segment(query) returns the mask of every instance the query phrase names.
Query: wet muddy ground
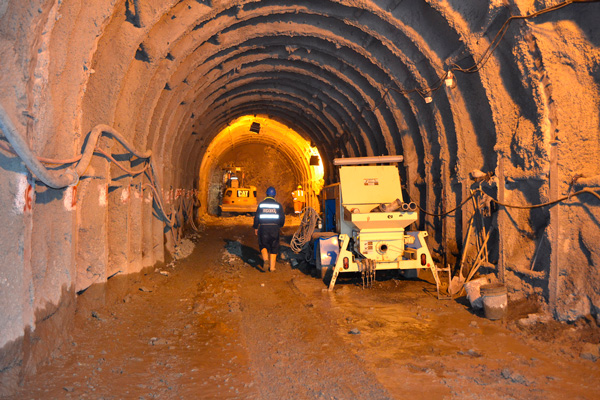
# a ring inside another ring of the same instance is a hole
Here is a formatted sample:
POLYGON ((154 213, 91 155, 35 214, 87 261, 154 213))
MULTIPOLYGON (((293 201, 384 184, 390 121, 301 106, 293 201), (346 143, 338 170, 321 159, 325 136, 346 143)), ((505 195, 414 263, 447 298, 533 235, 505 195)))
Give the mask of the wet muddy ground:
POLYGON ((405 280, 391 274, 381 274, 371 289, 363 289, 359 277, 341 277, 333 293, 301 261, 293 268, 287 246, 296 226, 289 224, 284 228, 285 245, 275 273, 263 272, 249 216, 205 220, 204 230, 192 238, 196 245, 190 256, 131 276, 111 278, 107 284, 93 287, 79 296, 76 320, 71 340, 21 388, 15 399, 441 399, 598 399, 600 395, 600 361, 596 361, 600 333, 593 319, 566 324, 526 315, 535 311, 533 302, 510 303, 506 319, 494 322, 471 310, 466 299, 439 300, 429 279, 405 280))

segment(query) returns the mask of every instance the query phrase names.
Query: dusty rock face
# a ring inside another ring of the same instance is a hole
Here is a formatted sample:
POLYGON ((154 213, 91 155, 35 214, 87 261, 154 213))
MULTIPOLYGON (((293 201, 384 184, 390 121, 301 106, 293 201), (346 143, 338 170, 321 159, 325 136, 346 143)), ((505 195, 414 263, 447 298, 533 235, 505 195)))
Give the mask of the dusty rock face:
MULTIPOLYGON (((0 152, 0 202, 4 230, 0 236, 4 256, 0 273, 0 347, 5 352, 41 323, 37 313, 49 304, 61 307, 64 290, 75 293, 117 274, 131 273, 165 259, 165 247, 173 252, 187 221, 210 202, 210 177, 199 183, 198 171, 214 171, 224 160, 207 153, 208 145, 229 122, 244 115, 265 115, 290 127, 315 145, 323 159, 326 183, 336 182, 335 157, 404 154, 401 170, 407 196, 435 215, 455 208, 480 186, 472 172, 483 173, 482 190, 505 205, 533 206, 574 195, 557 204, 529 209, 490 206, 486 222, 490 235, 492 270, 515 296, 539 295, 558 319, 572 321, 589 314, 598 317, 600 308, 600 198, 600 166, 596 160, 600 151, 600 31, 596 28, 600 7, 598 2, 565 5, 551 1, 431 2, 336 1, 298 2, 162 0, 134 1, 99 0, 85 6, 77 0, 9 0, 0 3, 0 128, 4 138, 0 152), (106 133, 98 141, 90 166, 73 175, 92 129, 101 123, 121 133, 123 140, 106 133), (53 175, 68 174, 73 186, 56 188, 31 172, 34 156, 57 160, 58 164, 45 164, 53 175), (30 151, 29 162, 7 150, 16 146, 16 134, 30 151), (141 154, 151 149, 153 169, 141 154), (199 206, 191 200, 200 192, 199 206)), ((446 218, 420 214, 419 229, 428 229, 431 249, 451 262, 458 259, 473 206, 470 202, 446 218)), ((287 150, 290 169, 306 180, 312 178, 308 157, 292 144, 261 141, 255 143, 287 150)))
POLYGON ((224 165, 228 163, 234 163, 243 169, 247 183, 257 187, 257 201, 261 201, 264 197, 268 187, 272 186, 276 188, 278 194, 277 199, 285 208, 288 213, 293 211, 291 192, 296 189, 298 182, 293 165, 273 148, 264 146, 252 146, 248 148, 241 148, 223 155, 222 161, 224 165))

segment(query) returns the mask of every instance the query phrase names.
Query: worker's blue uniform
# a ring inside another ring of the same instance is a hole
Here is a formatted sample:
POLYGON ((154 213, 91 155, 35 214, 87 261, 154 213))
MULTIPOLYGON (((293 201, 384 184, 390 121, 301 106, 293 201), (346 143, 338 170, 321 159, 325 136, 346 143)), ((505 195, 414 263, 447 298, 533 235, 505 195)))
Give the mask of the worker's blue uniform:
POLYGON ((285 222, 285 214, 282 205, 276 201, 273 197, 267 197, 258 205, 254 220, 253 228, 258 230, 258 234, 259 250, 266 248, 270 254, 277 254, 279 249, 279 231, 285 222))

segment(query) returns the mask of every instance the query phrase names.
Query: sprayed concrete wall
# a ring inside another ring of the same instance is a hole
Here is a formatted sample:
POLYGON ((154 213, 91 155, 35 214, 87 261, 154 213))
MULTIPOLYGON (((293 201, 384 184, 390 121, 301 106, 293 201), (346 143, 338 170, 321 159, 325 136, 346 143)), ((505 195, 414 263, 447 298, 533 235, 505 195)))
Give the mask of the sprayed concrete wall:
MULTIPOLYGON (((404 154, 402 170, 408 196, 435 214, 463 203, 481 173, 489 178, 481 187, 502 203, 530 206, 553 201, 582 190, 588 191, 551 206, 523 209, 491 205, 491 262, 514 295, 538 294, 561 321, 600 314, 600 240, 595 233, 599 229, 600 143, 600 31, 597 26, 599 2, 518 1, 336 0, 319 1, 131 0, 8 0, 0 3, 0 101, 4 114, 35 156, 63 162, 45 165, 57 174, 76 164, 93 128, 102 123, 121 133, 131 149, 107 134, 100 137, 90 164, 72 185, 54 189, 41 181, 11 149, 8 138, 0 141, 0 179, 3 229, 0 238, 4 256, 0 269, 0 364, 2 387, 9 387, 59 346, 73 313, 77 292, 114 275, 130 273, 164 259, 164 240, 172 247, 173 234, 164 235, 165 218, 160 218, 158 196, 164 195, 164 209, 171 214, 192 192, 208 145, 227 123, 240 116, 262 113, 289 126, 317 146, 324 162, 327 183, 335 180, 334 157, 404 154), (146 172, 148 163, 131 152, 153 152, 155 190, 146 172), (445 85, 450 70, 455 78, 445 85)), ((420 227, 428 230, 436 256, 459 254, 471 209, 464 207, 445 219, 421 214, 420 227)))

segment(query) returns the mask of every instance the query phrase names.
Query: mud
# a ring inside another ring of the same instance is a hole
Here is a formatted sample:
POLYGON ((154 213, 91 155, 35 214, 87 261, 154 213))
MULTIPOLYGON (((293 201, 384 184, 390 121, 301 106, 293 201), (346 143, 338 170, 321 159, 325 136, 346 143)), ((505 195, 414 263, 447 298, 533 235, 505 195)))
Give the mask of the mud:
POLYGON ((72 338, 9 399, 122 399, 189 399, 193 398, 244 399, 509 399, 514 398, 547 399, 563 398, 596 399, 600 390, 600 370, 597 355, 600 331, 591 317, 572 324, 556 322, 543 313, 534 298, 509 301, 504 320, 492 321, 485 318, 482 311, 472 311, 466 298, 439 301, 429 277, 407 281, 392 274, 380 274, 371 289, 363 290, 359 277, 342 275, 333 293, 327 292, 324 282, 313 276, 306 263, 289 251, 287 242, 297 227, 289 224, 284 229, 283 246, 275 273, 264 273, 249 216, 206 220, 203 232, 189 237, 196 245, 191 255, 127 277, 112 278, 106 284, 94 286, 79 296, 72 338))

